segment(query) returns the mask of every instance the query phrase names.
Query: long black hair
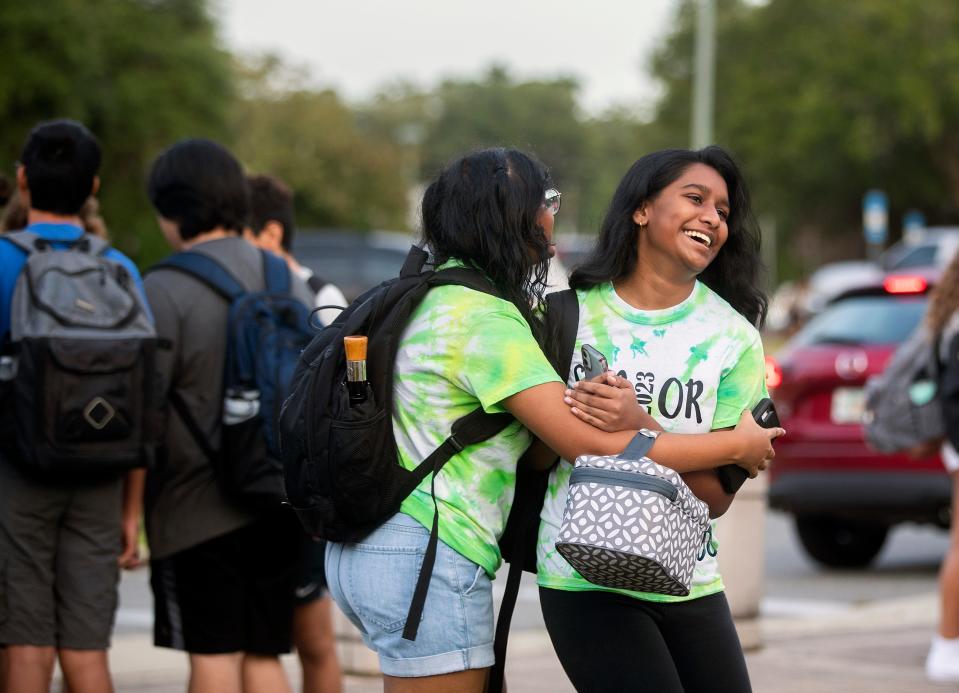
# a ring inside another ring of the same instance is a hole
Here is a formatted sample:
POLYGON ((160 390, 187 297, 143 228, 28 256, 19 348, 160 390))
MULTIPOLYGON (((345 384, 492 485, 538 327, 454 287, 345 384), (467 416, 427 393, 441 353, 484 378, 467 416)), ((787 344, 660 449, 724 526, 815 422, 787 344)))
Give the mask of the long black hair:
POLYGON ((542 228, 536 221, 551 181, 548 170, 532 156, 517 150, 497 148, 474 152, 456 160, 447 166, 425 191, 422 203, 423 239, 430 248, 437 266, 453 257, 484 272, 504 297, 517 307, 542 344, 542 323, 534 313, 533 306, 541 300, 545 290, 549 255, 549 245, 542 228))
POLYGON ((603 283, 627 278, 635 269, 638 261, 638 226, 633 220, 633 214, 644 202, 653 200, 662 190, 678 179, 689 166, 700 162, 716 170, 727 185, 730 205, 727 240, 709 266, 699 275, 699 279, 754 325, 763 326, 767 309, 767 298, 758 286, 761 270, 759 227, 752 213, 749 193, 741 172, 730 155, 717 145, 699 150, 667 149, 645 155, 633 164, 621 181, 611 201, 595 246, 583 263, 572 272, 569 282, 573 288, 584 289, 603 283))

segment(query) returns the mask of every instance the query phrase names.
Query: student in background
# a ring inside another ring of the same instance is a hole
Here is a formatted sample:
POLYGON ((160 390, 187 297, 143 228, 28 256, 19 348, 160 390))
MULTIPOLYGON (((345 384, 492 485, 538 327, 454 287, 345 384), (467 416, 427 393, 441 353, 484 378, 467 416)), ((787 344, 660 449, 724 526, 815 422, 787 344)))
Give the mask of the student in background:
MULTIPOLYGON (((332 620, 332 601, 326 588, 324 561, 326 543, 304 535, 301 548, 299 573, 293 596, 295 600, 293 635, 294 645, 301 663, 304 693, 336 693, 342 689, 341 673, 336 651, 332 620)), ((251 208, 250 224, 243 235, 256 246, 282 256, 294 271, 316 292, 316 305, 346 305, 346 300, 336 286, 323 281, 309 269, 299 265, 290 253, 295 228, 294 221, 293 193, 283 182, 271 175, 248 176, 251 208)), ((326 309, 318 312, 323 326, 335 319, 338 310, 326 309)))
MULTIPOLYGON (((225 495, 216 477, 212 463, 186 424, 184 415, 170 406, 163 429, 167 453, 148 477, 146 500, 147 533, 151 551, 151 581, 155 602, 155 644, 189 653, 191 693, 214 691, 225 693, 281 693, 290 689, 278 656, 290 650, 299 535, 299 525, 286 508, 255 511, 225 495)), ((249 195, 242 167, 228 150, 209 140, 193 139, 176 142, 156 159, 149 174, 148 195, 158 215, 160 230, 175 252, 188 250, 212 257, 248 291, 262 290, 265 284, 262 254, 240 236, 248 221, 249 195)), ((146 291, 154 306, 158 335, 168 346, 157 355, 159 389, 165 400, 182 402, 208 447, 218 451, 222 439, 224 363, 229 302, 199 278, 162 266, 146 276, 146 291)), ((314 298, 304 283, 292 276, 292 293, 308 306, 314 298)))
POLYGON ((315 294, 315 306, 322 309, 318 312, 319 322, 324 326, 330 324, 341 311, 336 307, 345 308, 348 302, 339 288, 323 279, 309 268, 299 264, 292 254, 293 239, 296 231, 292 190, 276 177, 265 175, 248 176, 251 204, 250 224, 243 234, 247 239, 259 247, 283 257, 298 276, 305 281, 315 294))
MULTIPOLYGON (((34 479, 10 440, 11 410, 0 414, 5 422, 0 459, 0 576, 0 602, 5 608, 5 617, 0 620, 0 644, 6 645, 6 691, 20 693, 49 690, 55 661, 59 660, 67 687, 74 693, 112 691, 107 656, 117 599, 118 568, 136 566, 139 515, 144 473, 139 469, 122 474, 63 482, 34 479)), ((81 208, 99 186, 100 145, 83 125, 66 119, 41 123, 29 134, 17 171, 18 194, 26 228, 59 253, 83 238, 81 208)), ((0 348, 9 347, 13 290, 28 257, 22 249, 0 236, 0 348)), ((142 297, 142 285, 136 265, 111 247, 103 255, 125 269, 142 297)), ((11 381, 0 384, 5 390, 11 381)))

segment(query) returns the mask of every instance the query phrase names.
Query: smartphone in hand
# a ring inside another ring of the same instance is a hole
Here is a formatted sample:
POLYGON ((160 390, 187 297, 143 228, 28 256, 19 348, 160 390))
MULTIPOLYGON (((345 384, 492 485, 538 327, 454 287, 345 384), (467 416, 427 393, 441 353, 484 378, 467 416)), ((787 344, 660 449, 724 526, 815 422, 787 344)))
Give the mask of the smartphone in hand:
MULTIPOLYGON (((721 466, 717 470, 721 484, 724 491, 731 494, 737 492, 748 477, 748 472, 743 468, 734 464, 721 466)), ((752 415, 755 421, 763 428, 780 427, 780 422, 774 404, 769 397, 763 399, 752 409, 752 415)))
POLYGON ((581 348, 581 357, 585 372, 584 378, 590 380, 604 373, 608 370, 608 362, 605 356, 599 351, 589 344, 583 344, 581 348))

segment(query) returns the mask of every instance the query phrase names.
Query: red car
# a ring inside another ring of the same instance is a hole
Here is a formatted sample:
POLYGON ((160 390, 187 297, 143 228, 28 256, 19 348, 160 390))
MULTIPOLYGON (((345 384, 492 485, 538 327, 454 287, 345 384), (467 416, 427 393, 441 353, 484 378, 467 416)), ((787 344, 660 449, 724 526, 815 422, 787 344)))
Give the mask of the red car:
POLYGON ((794 515, 799 538, 808 555, 821 564, 832 567, 865 567, 879 554, 890 528, 901 522, 933 523, 947 529, 950 519, 951 483, 937 455, 919 460, 903 454, 888 455, 874 451, 866 445, 861 422, 864 383, 869 376, 880 373, 897 346, 908 337, 925 314, 928 292, 936 278, 935 270, 916 271, 908 275, 891 274, 875 284, 843 293, 791 338, 775 357, 767 357, 767 382, 787 435, 776 443, 776 457, 770 471, 770 506, 794 515))

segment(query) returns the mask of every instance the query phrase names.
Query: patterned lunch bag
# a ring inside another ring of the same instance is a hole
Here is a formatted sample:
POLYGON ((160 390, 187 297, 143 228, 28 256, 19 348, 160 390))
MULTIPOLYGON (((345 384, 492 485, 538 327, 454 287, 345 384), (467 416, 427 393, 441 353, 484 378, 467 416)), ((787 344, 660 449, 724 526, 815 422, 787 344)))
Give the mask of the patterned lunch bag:
POLYGON ((556 543, 557 550, 584 579, 605 587, 680 596, 688 596, 695 563, 708 551, 714 556, 708 506, 695 496, 676 471, 660 465, 644 456, 656 439, 645 431, 637 434, 620 456, 581 456, 575 460, 564 517, 556 543))

